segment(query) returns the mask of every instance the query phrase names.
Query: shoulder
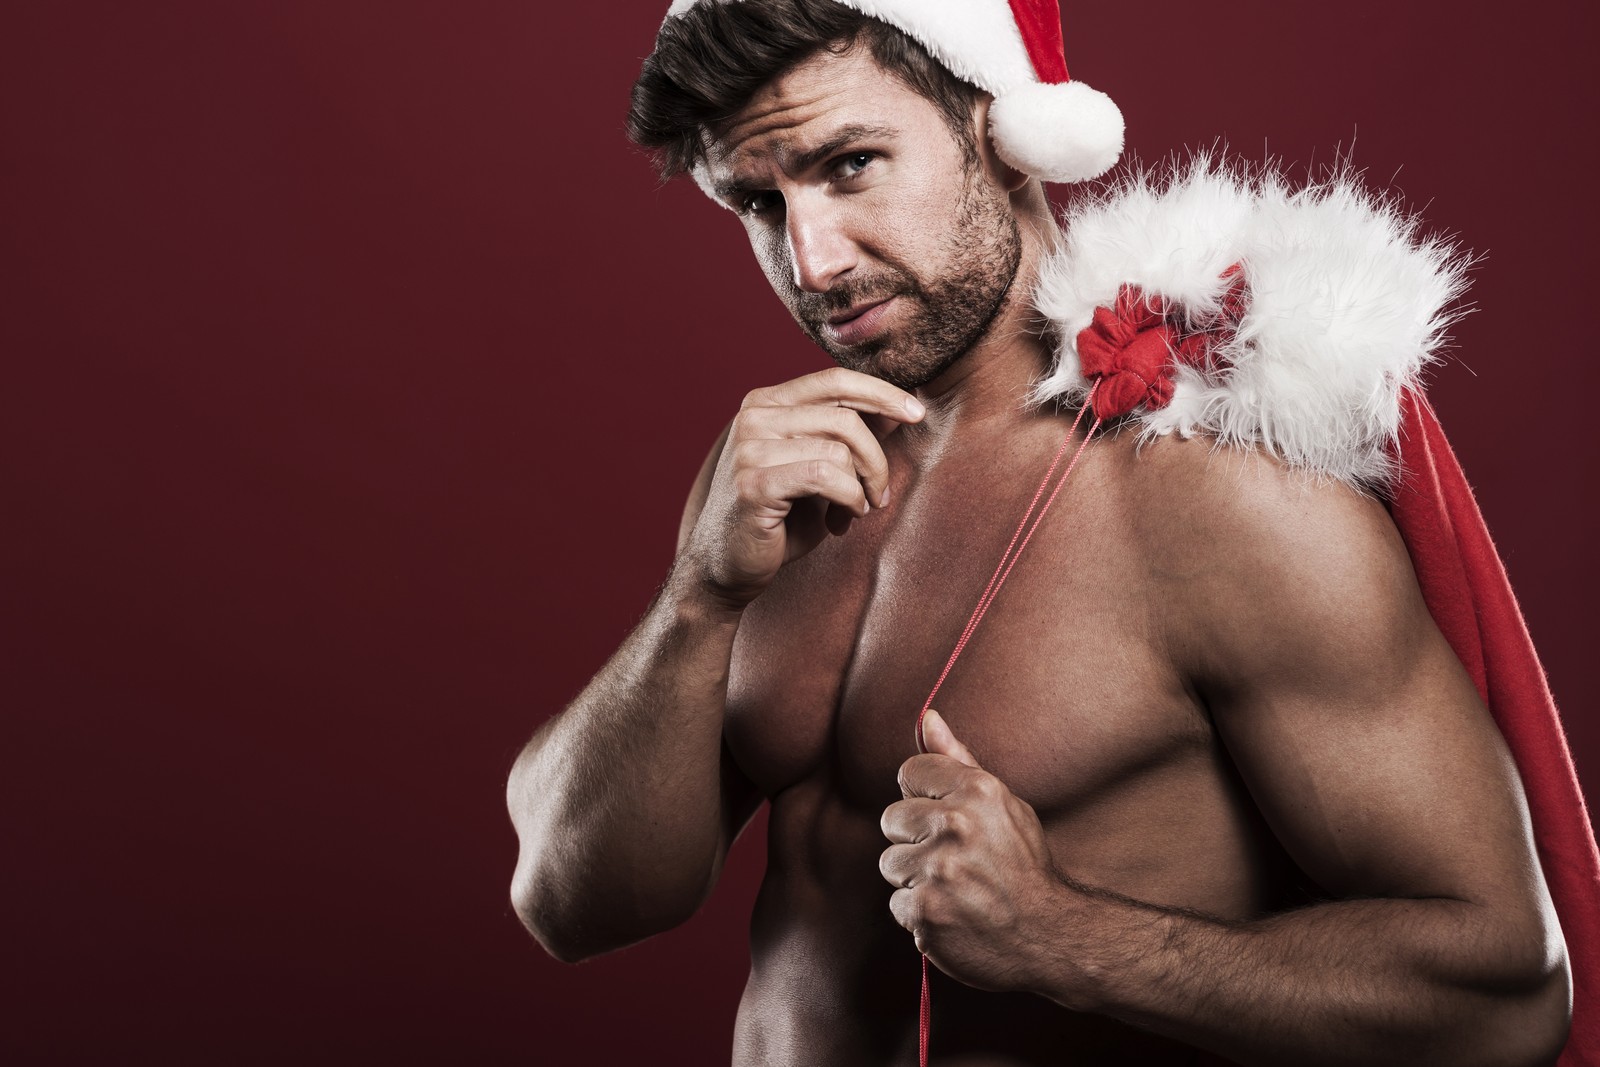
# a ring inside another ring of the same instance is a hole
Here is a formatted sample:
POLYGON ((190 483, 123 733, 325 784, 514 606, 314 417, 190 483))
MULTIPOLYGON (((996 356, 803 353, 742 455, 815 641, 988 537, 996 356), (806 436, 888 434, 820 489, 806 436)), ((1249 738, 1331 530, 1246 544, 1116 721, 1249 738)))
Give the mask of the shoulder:
POLYGON ((1350 485, 1288 465, 1263 450, 1221 443, 1209 437, 1168 435, 1122 445, 1115 457, 1121 482, 1121 510, 1153 572, 1172 649, 1198 676, 1233 682, 1256 671, 1293 667, 1316 671, 1323 660, 1401 656, 1432 627, 1405 545, 1383 501, 1350 485))

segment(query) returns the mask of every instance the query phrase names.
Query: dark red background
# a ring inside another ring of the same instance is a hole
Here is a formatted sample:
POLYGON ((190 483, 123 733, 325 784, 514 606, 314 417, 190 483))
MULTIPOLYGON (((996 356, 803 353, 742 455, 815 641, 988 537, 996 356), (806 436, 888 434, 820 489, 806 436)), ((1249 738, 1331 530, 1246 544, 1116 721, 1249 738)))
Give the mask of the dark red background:
MULTIPOLYGON (((598 3, 195 2, 11 4, 0 20, 0 353, 0 533, 4 549, 4 1014, 0 1050, 10 1062, 619 1062, 667 1048, 678 1062, 724 1061, 744 966, 743 921, 760 866, 759 830, 742 845, 713 904, 684 931, 575 970, 545 959, 505 904, 515 845, 502 806, 503 775, 523 739, 584 683, 639 615, 668 563, 683 495, 708 444, 746 390, 822 366, 754 270, 738 227, 684 182, 662 189, 620 133, 627 90, 667 0, 598 3)), ((1323 163, 1354 141, 1356 162, 1484 256, 1453 364, 1437 374, 1436 402, 1481 496, 1546 661, 1591 793, 1600 788, 1593 657, 1594 432, 1579 403, 1595 392, 1592 5, 1534 0, 1473 20, 1460 4, 1357 0, 1313 5, 1261 0, 1219 8, 1170 1, 1069 10, 1067 41, 1073 73, 1118 98, 1142 155, 1225 138, 1241 153, 1323 163)))

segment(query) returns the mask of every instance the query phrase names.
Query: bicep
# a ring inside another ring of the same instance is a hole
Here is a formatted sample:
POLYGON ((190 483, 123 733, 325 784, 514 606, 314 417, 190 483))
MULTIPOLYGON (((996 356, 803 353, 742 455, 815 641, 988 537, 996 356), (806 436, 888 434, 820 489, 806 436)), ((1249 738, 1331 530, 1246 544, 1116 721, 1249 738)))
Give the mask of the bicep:
POLYGON ((1218 732, 1268 824, 1302 870, 1336 896, 1435 896, 1475 900, 1511 889, 1528 867, 1531 850, 1522 786, 1504 743, 1461 668, 1441 640, 1407 662, 1354 662, 1333 672, 1236 690, 1212 702, 1218 732))
POLYGON ((1255 587, 1234 603, 1234 622, 1217 643, 1220 661, 1206 696, 1216 728, 1263 816, 1296 863, 1325 890, 1337 896, 1445 897, 1534 908, 1544 889, 1534 853, 1522 785, 1506 745, 1465 671, 1433 622, 1419 591, 1403 544, 1381 507, 1370 501, 1336 501, 1304 540, 1292 528, 1272 534, 1272 558, 1239 584, 1255 587))

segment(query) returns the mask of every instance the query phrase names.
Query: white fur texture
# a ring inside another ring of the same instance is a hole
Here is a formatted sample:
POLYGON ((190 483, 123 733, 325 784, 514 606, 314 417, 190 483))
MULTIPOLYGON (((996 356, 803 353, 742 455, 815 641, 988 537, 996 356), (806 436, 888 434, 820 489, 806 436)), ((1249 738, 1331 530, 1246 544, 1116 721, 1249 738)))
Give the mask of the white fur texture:
POLYGON ((1144 434, 1207 435, 1222 443, 1261 448, 1294 466, 1366 489, 1384 491, 1396 472, 1389 448, 1399 426, 1401 388, 1416 384, 1460 312, 1454 305, 1465 289, 1469 259, 1445 239, 1418 239, 1418 220, 1364 189, 1349 168, 1341 167, 1327 180, 1296 187, 1271 167, 1250 169, 1205 155, 1155 172, 1139 171, 1088 196, 1064 213, 1065 245, 1043 263, 1033 302, 1054 327, 1057 349, 1052 371, 1032 386, 1029 401, 1082 403, 1090 384, 1082 377, 1075 341, 1097 307, 1111 305, 1123 283, 1135 284, 1182 319, 1203 321, 1216 312, 1226 287, 1222 272, 1241 262, 1249 287, 1249 308, 1233 340, 1217 351, 1214 366, 1177 371, 1173 401, 1165 408, 1133 415, 1144 434))
POLYGON ((1076 81, 1058 84, 1031 83, 994 99, 989 114, 989 133, 998 155, 1016 169, 1050 182, 1076 182, 1098 177, 1112 167, 1121 155, 1124 138, 1123 114, 1107 95, 1076 81))

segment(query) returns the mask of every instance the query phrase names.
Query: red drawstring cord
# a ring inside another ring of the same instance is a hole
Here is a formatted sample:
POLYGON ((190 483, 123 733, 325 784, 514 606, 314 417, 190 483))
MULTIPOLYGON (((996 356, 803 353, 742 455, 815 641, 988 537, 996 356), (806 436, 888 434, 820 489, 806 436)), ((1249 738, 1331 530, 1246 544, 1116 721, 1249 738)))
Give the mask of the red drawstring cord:
MULTIPOLYGON (((923 731, 924 720, 936 694, 1046 513, 1077 464, 1084 450, 1102 424, 1102 418, 1097 416, 1031 526, 1026 525, 1087 411, 1093 406, 1094 395, 1099 383, 1096 379, 1052 462, 950 656, 917 717, 916 739, 919 752, 926 752, 923 731)), ((927 955, 923 952, 921 963, 922 974, 919 1019, 919 1066, 927 1067, 931 1020, 931 1004, 927 955)))

